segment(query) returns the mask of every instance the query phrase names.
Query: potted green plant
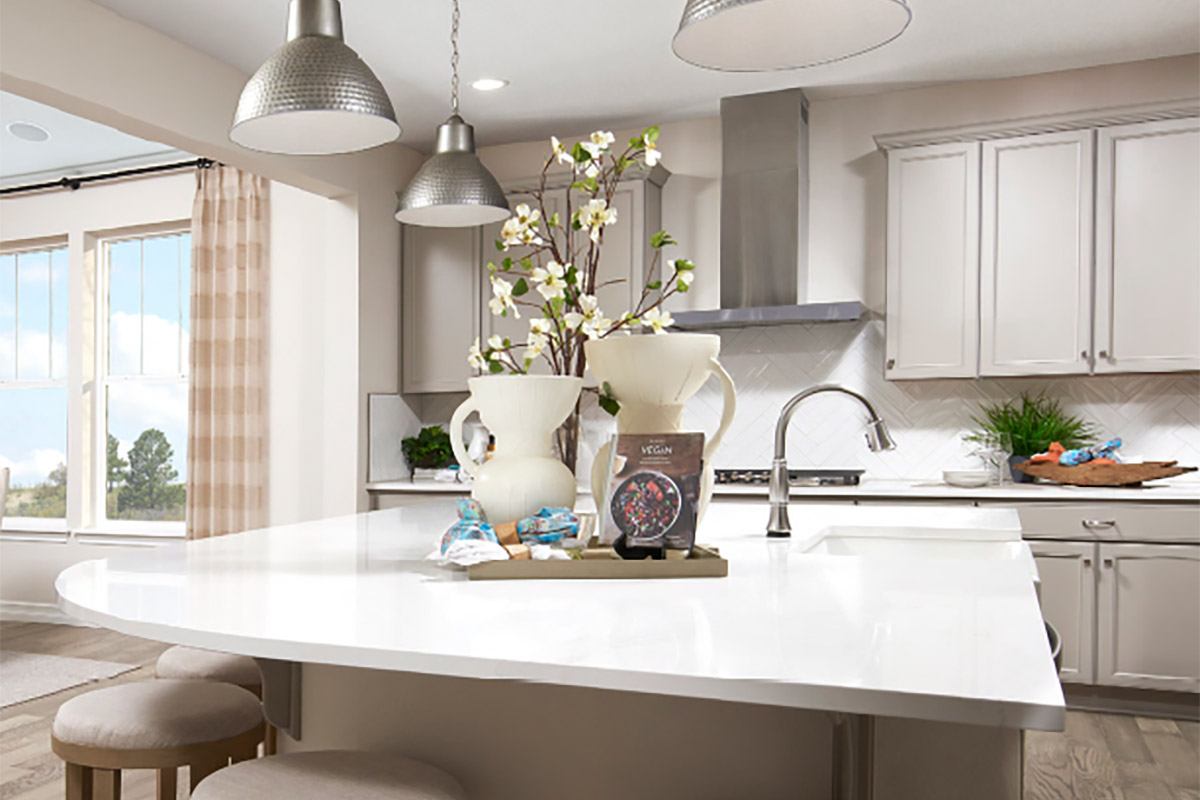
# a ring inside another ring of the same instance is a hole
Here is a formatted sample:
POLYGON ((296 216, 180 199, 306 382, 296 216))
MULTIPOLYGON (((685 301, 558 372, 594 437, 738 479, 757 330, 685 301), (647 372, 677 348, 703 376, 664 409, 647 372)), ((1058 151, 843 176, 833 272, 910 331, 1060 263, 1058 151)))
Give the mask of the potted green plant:
MULTIPOLYGON (((1032 396, 1022 392, 1018 399, 983 405, 980 414, 972 417, 976 429, 965 437, 966 441, 981 442, 997 435, 1007 435, 1011 440, 1012 453, 1009 459, 1010 467, 1022 463, 1034 455, 1045 451, 1057 440, 1066 450, 1085 447, 1097 442, 1097 429, 1091 422, 1065 412, 1059 401, 1042 395, 1032 396)), ((1032 482, 1033 478, 1018 470, 1013 470, 1013 479, 1017 482, 1032 482)))
POLYGON ((423 427, 417 436, 404 438, 402 442, 402 453, 414 476, 418 469, 442 469, 456 464, 450 437, 440 425, 423 427))

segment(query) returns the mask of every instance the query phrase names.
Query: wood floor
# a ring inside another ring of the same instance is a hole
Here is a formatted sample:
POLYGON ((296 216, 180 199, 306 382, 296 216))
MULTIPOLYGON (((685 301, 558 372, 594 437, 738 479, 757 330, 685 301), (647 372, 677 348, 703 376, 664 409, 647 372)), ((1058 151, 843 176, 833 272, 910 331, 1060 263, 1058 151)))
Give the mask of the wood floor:
MULTIPOLYGON (((1064 733, 1029 732, 1026 742, 1025 800, 1200 800, 1200 723, 1083 712, 1069 712, 1064 733)), ((59 705, 71 697, 98 687, 152 678, 154 662, 167 645, 99 629, 28 623, 0 622, 0 647, 11 650, 140 664, 139 668, 123 675, 0 710, 0 800, 62 800, 64 789, 62 763, 49 751, 50 724, 59 705)), ((137 771, 124 775, 124 800, 152 800, 154 792, 153 772, 137 771)), ((180 775, 180 797, 185 797, 186 775, 180 775)))

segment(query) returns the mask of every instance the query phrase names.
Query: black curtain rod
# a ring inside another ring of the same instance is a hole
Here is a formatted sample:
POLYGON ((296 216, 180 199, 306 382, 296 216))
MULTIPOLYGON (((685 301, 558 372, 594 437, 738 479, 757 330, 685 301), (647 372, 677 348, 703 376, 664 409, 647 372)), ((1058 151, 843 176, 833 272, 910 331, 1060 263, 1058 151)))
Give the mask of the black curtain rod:
POLYGON ((144 167, 134 168, 86 176, 64 177, 59 180, 0 188, 0 195, 7 195, 19 193, 40 191, 59 188, 69 189, 73 191, 79 189, 83 184, 162 172, 193 168, 206 169, 217 164, 213 159, 198 158, 192 160, 144 167))

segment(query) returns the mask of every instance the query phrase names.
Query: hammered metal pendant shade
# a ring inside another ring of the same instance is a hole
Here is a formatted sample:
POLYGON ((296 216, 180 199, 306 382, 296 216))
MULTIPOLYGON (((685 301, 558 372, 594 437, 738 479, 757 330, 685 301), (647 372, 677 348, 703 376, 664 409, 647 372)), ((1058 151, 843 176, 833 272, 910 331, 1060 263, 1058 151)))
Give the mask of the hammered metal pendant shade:
POLYGON ((402 223, 433 227, 469 227, 502 221, 510 215, 509 204, 499 183, 481 162, 475 152, 473 128, 455 113, 438 128, 437 144, 434 155, 427 160, 400 195, 395 218, 402 223))
POLYGON ((386 91, 374 73, 343 40, 339 0, 293 0, 289 6, 288 41, 268 57, 243 88, 229 135, 232 141, 247 148, 267 152, 302 155, 342 153, 362 150, 396 140, 401 130, 386 91))
POLYGON ((696 66, 725 71, 766 71, 816 66, 859 55, 882 46, 895 39, 907 28, 913 14, 904 0, 688 0, 671 47, 678 57, 696 66))

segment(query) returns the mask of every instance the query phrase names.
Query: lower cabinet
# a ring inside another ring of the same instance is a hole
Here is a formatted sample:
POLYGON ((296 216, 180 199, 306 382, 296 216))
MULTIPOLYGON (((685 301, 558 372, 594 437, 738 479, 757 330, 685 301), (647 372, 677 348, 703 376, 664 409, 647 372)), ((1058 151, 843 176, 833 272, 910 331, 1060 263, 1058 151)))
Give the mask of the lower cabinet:
POLYGON ((1063 681, 1089 684, 1094 682, 1094 641, 1096 598, 1095 543, 1047 541, 1029 543, 1040 577, 1040 599, 1043 616, 1057 629, 1061 637, 1063 658, 1060 676, 1063 681))
POLYGON ((1200 691, 1200 545, 1100 543, 1098 547, 1099 571, 1097 598, 1097 684, 1193 692, 1200 691))

